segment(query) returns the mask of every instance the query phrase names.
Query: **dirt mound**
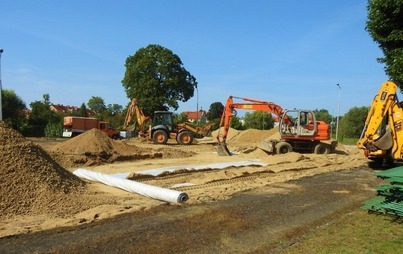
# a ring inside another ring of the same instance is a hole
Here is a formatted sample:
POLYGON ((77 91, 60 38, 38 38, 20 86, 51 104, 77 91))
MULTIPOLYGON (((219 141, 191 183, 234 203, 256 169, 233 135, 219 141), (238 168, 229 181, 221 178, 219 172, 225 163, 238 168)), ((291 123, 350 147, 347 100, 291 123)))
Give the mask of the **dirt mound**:
POLYGON ((14 130, 3 122, 0 122, 0 204, 1 213, 0 218, 7 218, 15 215, 28 214, 40 214, 47 211, 51 211, 66 195, 80 189, 79 187, 84 186, 84 182, 62 167, 50 157, 48 153, 39 146, 24 138, 21 134, 14 130))
POLYGON ((114 152, 114 148, 111 139, 103 132, 97 129, 93 129, 86 132, 55 146, 52 150, 55 152, 58 152, 66 154, 82 155, 93 156, 98 156, 102 158, 109 158, 114 152))
POLYGON ((238 134, 233 141, 241 142, 258 143, 260 139, 261 140, 264 140, 269 138, 270 137, 274 134, 278 133, 278 129, 276 128, 275 128, 268 130, 264 130, 250 129, 243 131, 238 134))
MULTIPOLYGON (((227 142, 230 143, 237 143, 235 142, 244 143, 256 143, 256 144, 261 140, 275 139, 279 139, 280 137, 278 130, 276 127, 269 130, 265 130, 249 129, 241 131, 231 128, 228 131, 227 138, 227 142)), ((223 130, 221 128, 220 131, 217 130, 212 133, 214 139, 214 141, 218 134, 222 135, 223 130)))
MULTIPOLYGON (((227 135, 227 141, 229 141, 235 138, 240 132, 241 131, 231 128, 229 128, 227 135)), ((222 128, 216 130, 212 132, 212 136, 214 139, 214 140, 216 139, 218 135, 222 135, 223 133, 223 127, 220 127, 222 128)))
POLYGON ((51 150, 52 156, 62 165, 67 168, 71 168, 85 166, 94 166, 119 161, 136 160, 140 159, 159 158, 187 157, 193 155, 190 153, 183 154, 179 149, 178 153, 181 152, 181 155, 175 153, 172 148, 162 149, 155 149, 136 146, 135 143, 130 140, 113 140, 108 137, 107 134, 97 129, 93 129, 56 145, 51 150))

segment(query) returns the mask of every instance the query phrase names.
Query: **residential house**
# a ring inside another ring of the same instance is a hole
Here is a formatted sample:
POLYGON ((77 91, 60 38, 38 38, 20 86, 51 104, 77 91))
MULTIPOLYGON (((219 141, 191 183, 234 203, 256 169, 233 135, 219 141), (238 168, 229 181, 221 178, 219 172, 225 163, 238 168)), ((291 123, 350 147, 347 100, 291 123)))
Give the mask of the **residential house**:
MULTIPOLYGON (((68 115, 73 113, 77 113, 80 109, 79 107, 75 106, 67 106, 60 104, 51 104, 50 109, 55 112, 64 115, 68 115)), ((87 116, 94 116, 95 114, 95 112, 89 109, 87 109, 87 116)))
POLYGON ((200 111, 186 111, 182 113, 186 114, 188 121, 193 123, 196 122, 200 122, 204 123, 207 122, 207 117, 206 119, 207 112, 203 110, 198 110, 200 111))

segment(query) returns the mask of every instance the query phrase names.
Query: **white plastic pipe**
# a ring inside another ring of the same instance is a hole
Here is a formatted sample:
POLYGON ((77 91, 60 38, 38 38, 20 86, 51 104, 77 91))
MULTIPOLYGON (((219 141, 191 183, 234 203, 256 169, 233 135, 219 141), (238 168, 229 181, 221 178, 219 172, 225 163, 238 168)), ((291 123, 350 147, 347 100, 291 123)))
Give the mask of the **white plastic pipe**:
POLYGON ((98 172, 88 170, 79 168, 72 173, 77 176, 88 180, 100 182, 110 186, 116 187, 124 190, 142 195, 147 197, 172 203, 181 203, 187 201, 189 197, 186 193, 168 189, 149 185, 130 180, 125 179, 98 172))

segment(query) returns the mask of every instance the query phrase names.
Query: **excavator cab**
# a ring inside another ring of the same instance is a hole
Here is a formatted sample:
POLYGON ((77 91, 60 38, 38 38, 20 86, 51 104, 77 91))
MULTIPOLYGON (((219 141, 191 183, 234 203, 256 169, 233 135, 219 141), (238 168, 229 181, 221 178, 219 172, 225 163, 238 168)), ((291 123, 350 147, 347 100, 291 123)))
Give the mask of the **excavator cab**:
POLYGON ((173 131, 173 126, 174 128, 173 121, 173 113, 168 111, 157 111, 153 113, 155 114, 154 115, 152 127, 165 126, 165 127, 169 132, 173 131))
POLYGON ((175 127, 173 123, 173 113, 168 111, 155 111, 154 114, 153 120, 148 133, 148 137, 156 144, 166 144, 169 138, 173 138, 177 136, 177 130, 175 130, 175 127))
POLYGON ((313 112, 309 110, 294 109, 292 110, 286 110, 283 114, 280 119, 279 126, 280 133, 282 137, 306 136, 314 136, 317 132, 317 126, 315 116, 313 112))

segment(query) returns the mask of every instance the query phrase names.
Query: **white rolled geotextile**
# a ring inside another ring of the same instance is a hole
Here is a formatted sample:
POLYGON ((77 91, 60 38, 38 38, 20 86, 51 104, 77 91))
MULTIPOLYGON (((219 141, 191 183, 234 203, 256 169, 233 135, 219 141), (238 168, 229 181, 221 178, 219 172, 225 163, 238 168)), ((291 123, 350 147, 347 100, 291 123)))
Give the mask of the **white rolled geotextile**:
MULTIPOLYGON (((226 162, 210 164, 205 165, 187 166, 176 166, 160 168, 151 169, 147 170, 135 171, 135 175, 148 175, 157 176, 163 173, 172 172, 178 170, 195 171, 199 170, 216 169, 222 169, 230 167, 256 166, 267 166, 268 164, 261 161, 257 159, 250 159, 252 160, 240 161, 226 162)), ((114 176, 122 178, 126 178, 132 174, 130 171, 125 173, 121 173, 113 174, 114 176)))
POLYGON ((116 187, 124 190, 142 195, 147 197, 172 203, 179 203, 187 201, 189 197, 186 193, 173 190, 145 184, 130 180, 112 176, 107 174, 102 173, 79 168, 72 173, 77 176, 88 180, 100 182, 110 186, 116 187))

